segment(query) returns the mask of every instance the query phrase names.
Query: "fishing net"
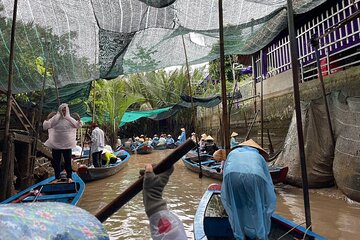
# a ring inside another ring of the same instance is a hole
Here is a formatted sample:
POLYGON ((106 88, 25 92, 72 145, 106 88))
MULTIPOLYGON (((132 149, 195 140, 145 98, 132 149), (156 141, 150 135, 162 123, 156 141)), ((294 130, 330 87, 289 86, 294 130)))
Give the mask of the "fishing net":
MULTIPOLYGON (((183 40, 185 45, 190 64, 202 63, 219 58, 218 0, 120 0, 116 1, 100 0, 51 0, 18 1, 18 10, 16 27, 15 48, 14 82, 12 87, 14 93, 29 92, 42 89, 43 76, 46 76, 46 88, 63 87, 70 84, 82 84, 98 78, 111 79, 123 74, 150 71, 170 66, 183 65, 185 61, 183 40)), ((225 54, 251 54, 262 48, 287 26, 286 0, 271 0, 267 1, 251 0, 239 0, 235 1, 225 0, 223 4, 225 54)), ((0 89, 7 91, 8 62, 14 0, 0 0, 0 73, 0 89)), ((326 1, 324 0, 293 0, 294 10, 297 15, 306 12, 326 1)))
MULTIPOLYGON (((305 156, 307 168, 308 181, 309 187, 326 187, 334 184, 334 179, 332 171, 333 154, 331 137, 327 123, 325 108, 322 98, 307 103, 303 102, 301 104, 301 112, 303 124, 304 145, 305 151, 305 156)), ((296 119, 295 110, 289 128, 288 133, 285 139, 284 149, 278 157, 275 163, 277 165, 290 167, 286 179, 291 185, 302 186, 301 166, 299 154, 296 119)))
MULTIPOLYGON (((302 102, 302 115, 304 134, 305 155, 307 167, 309 187, 325 187, 333 184, 335 180, 337 186, 346 196, 355 201, 360 201, 360 137, 359 133, 360 129, 360 99, 359 92, 352 91, 339 91, 333 92, 327 97, 332 121, 332 125, 336 143, 334 149, 332 145, 323 99, 317 99, 307 103, 302 102)), ((285 142, 284 149, 277 159, 275 164, 285 166, 289 166, 289 170, 287 178, 288 182, 297 186, 302 186, 300 162, 296 129, 295 113, 294 113, 285 142)), ((359 87, 355 87, 355 91, 358 91, 359 87)))

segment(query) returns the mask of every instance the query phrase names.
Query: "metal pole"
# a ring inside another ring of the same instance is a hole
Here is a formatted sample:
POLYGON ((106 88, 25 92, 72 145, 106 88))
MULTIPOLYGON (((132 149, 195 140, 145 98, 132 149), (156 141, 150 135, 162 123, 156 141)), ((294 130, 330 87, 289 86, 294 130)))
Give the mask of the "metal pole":
POLYGON ((227 106, 226 84, 225 73, 225 67, 224 48, 224 44, 223 23, 222 1, 222 0, 218 0, 219 21, 219 32, 220 54, 220 71, 222 99, 222 116, 224 131, 224 142, 226 153, 228 154, 230 150, 229 127, 228 121, 227 106))
POLYGON ((5 117, 4 141, 3 145, 2 164, 0 180, 3 187, 0 188, 0 201, 5 199, 11 195, 11 189, 12 179, 8 178, 14 174, 9 172, 13 170, 13 166, 12 159, 10 159, 9 148, 8 141, 9 143, 9 134, 10 124, 12 96, 13 73, 14 55, 14 47, 16 27, 17 9, 17 5, 18 1, 14 0, 13 16, 11 32, 10 47, 9 62, 8 69, 9 73, 8 78, 7 101, 7 105, 5 117))
POLYGON ((261 113, 260 118, 261 116, 261 145, 262 149, 264 147, 263 140, 264 126, 263 121, 264 117, 262 116, 264 116, 263 111, 264 108, 263 107, 264 103, 263 98, 263 76, 261 76, 261 100, 260 98, 261 113))
POLYGON ((92 122, 95 122, 95 110, 96 110, 95 106, 96 90, 96 82, 94 79, 93 84, 93 111, 92 118, 92 122))
POLYGON ((301 163, 302 179, 303 192, 305 212, 306 223, 306 227, 311 230, 312 229, 311 224, 310 203, 309 198, 308 185, 306 164, 305 155, 303 134, 300 102, 299 85, 299 67, 297 59, 297 48, 294 22, 294 18, 292 4, 292 0, 287 0, 288 22, 289 35, 291 56, 292 70, 293 83, 294 99, 297 125, 298 143, 300 159, 301 163))
POLYGON ((191 85, 191 79, 189 71, 189 66, 188 61, 186 48, 184 38, 182 34, 182 40, 185 58, 186 64, 186 71, 188 80, 190 97, 191 101, 192 111, 193 111, 192 116, 192 122, 195 134, 196 138, 195 136, 196 142, 198 159, 199 163, 199 178, 202 178, 202 167, 200 155, 200 150, 198 142, 198 138, 196 132, 195 114, 195 110, 193 100, 192 90, 191 85))
POLYGON ((322 92, 323 101, 324 101, 327 119, 329 130, 330 133, 333 146, 334 148, 335 146, 335 139, 332 126, 330 114, 328 104, 326 97, 326 93, 323 78, 320 64, 319 47, 319 39, 318 39, 314 36, 312 36, 311 41, 311 43, 315 50, 315 52, 317 67, 320 83, 321 88, 322 92))

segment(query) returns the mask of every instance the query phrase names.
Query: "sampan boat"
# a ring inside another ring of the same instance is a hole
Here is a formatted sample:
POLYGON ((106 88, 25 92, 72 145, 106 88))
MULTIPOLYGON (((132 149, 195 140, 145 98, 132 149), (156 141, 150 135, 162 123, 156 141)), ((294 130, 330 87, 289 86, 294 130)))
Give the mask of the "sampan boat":
MULTIPOLYGON (((222 204, 220 196, 221 190, 221 184, 211 184, 201 199, 194 218, 194 240, 215 240, 219 239, 224 240, 230 240, 235 239, 225 210, 222 204)), ((319 235, 314 232, 287 219, 277 214, 273 214, 271 220, 271 229, 268 240, 277 239, 287 240, 302 239, 312 239, 323 240, 327 238, 319 235)))
POLYGON ((120 151, 117 155, 118 160, 115 163, 100 167, 88 167, 85 165, 80 165, 78 169, 78 173, 81 179, 86 182, 92 181, 105 178, 113 175, 117 173, 126 166, 127 163, 130 157, 130 153, 124 150, 120 150, 120 151))
POLYGON ((67 183, 66 179, 61 179, 60 181, 56 181, 54 176, 48 178, 26 189, 21 191, 13 196, 1 202, 1 204, 12 203, 18 203, 41 202, 61 202, 76 205, 82 196, 85 189, 85 184, 81 178, 75 173, 72 174, 73 183, 67 183))
MULTIPOLYGON (((203 155, 201 158, 201 170, 203 175, 214 179, 222 180, 223 176, 221 169, 221 164, 220 162, 213 159, 211 155, 203 155)), ((274 184, 280 183, 285 181, 288 170, 288 167, 269 166, 269 171, 274 184)), ((182 160, 185 166, 185 167, 194 172, 200 172, 200 165, 198 161, 197 162, 197 158, 195 162, 195 157, 190 158, 186 157, 183 157, 182 160)))
POLYGON ((147 154, 152 152, 153 151, 153 147, 146 144, 141 144, 143 145, 138 146, 135 151, 136 151, 137 154, 147 154))

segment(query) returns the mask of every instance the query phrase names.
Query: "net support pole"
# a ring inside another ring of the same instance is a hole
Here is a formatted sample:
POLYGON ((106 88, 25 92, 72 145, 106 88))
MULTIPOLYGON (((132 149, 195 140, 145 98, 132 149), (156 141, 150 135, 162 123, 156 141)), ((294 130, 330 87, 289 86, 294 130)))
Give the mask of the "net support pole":
POLYGON ((230 149, 229 128, 229 123, 227 107, 226 83, 225 74, 225 63, 224 44, 223 23, 223 7, 222 0, 218 0, 219 22, 219 34, 220 56, 220 76, 221 82, 222 104, 222 117, 224 133, 224 145, 226 151, 226 155, 229 153, 230 149))
POLYGON ((184 37, 182 34, 182 40, 185 58, 186 64, 186 70, 188 81, 190 97, 191 101, 192 113, 192 122, 195 134, 196 134, 195 137, 196 141, 195 141, 197 148, 197 153, 199 164, 199 178, 202 178, 202 167, 200 155, 200 151, 199 147, 198 140, 196 132, 196 127, 195 116, 196 110, 194 106, 192 90, 191 85, 191 79, 189 71, 189 67, 186 48, 184 37))
MULTIPOLYGON (((329 131, 334 149, 335 147, 335 139, 333 131, 328 103, 326 98, 326 94, 325 87, 322 74, 320 63, 319 46, 319 39, 314 36, 312 36, 311 41, 312 46, 314 47, 316 59, 317 68, 319 77, 320 85, 322 91, 322 95, 325 106, 326 113, 329 131)), ((330 70, 330 69, 331 68, 327 69, 330 70)))
POLYGON ((294 19, 293 9, 292 4, 292 0, 287 0, 288 27, 289 31, 290 48, 292 69, 293 86, 294 98, 296 117, 297 130, 298 140, 299 153, 301 165, 302 181, 303 193, 305 213, 306 225, 308 229, 312 230, 311 223, 310 203, 309 199, 308 184, 306 164, 305 155, 303 134, 300 102, 299 83, 299 65, 297 59, 297 45, 295 32, 294 19))
POLYGON ((7 104, 5 116, 5 121, 4 138, 2 158, 2 165, 0 175, 0 181, 2 185, 0 189, 0 201, 5 199, 11 196, 12 182, 11 176, 13 176, 14 167, 9 149, 14 150, 9 148, 9 140, 10 121, 12 106, 12 91, 13 77, 14 55, 14 48, 16 27, 17 9, 18 1, 14 0, 13 15, 11 32, 10 47, 9 61, 8 70, 8 79, 7 100, 7 104))

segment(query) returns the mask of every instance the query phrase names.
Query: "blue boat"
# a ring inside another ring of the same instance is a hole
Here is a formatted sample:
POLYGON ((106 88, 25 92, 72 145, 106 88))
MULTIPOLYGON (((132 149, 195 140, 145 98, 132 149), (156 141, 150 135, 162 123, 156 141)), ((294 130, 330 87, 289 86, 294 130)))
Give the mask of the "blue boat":
MULTIPOLYGON (((212 158, 212 155, 202 155, 200 156, 201 160, 201 170, 203 175, 207 177, 215 179, 222 180, 223 176, 223 174, 221 170, 221 162, 217 161, 212 158)), ((288 167, 269 166, 269 171, 274 185, 275 184, 280 183, 285 181, 288 171, 288 167)), ((183 157, 182 160, 185 166, 185 167, 194 172, 200 172, 200 165, 198 160, 197 157, 183 157)))
POLYGON ((1 204, 12 203, 17 203, 40 202, 61 202, 76 205, 79 201, 85 189, 85 184, 81 178, 74 172, 72 175, 73 183, 67 183, 66 179, 56 180, 54 176, 48 178, 32 186, 1 202, 1 204))
MULTIPOLYGON (((221 184, 211 184, 201 199, 194 218, 194 240, 212 240, 221 239, 230 240, 235 239, 225 210, 222 204, 220 196, 221 188, 221 184)), ((277 214, 272 214, 271 230, 269 235, 269 239, 280 239, 284 240, 305 239, 310 239, 325 240, 326 238, 315 233, 277 214)))
POLYGON ((87 182, 105 178, 113 175, 117 173, 126 166, 127 163, 130 157, 130 153, 124 150, 121 150, 118 152, 113 153, 116 155, 118 159, 115 163, 107 165, 100 167, 92 167, 92 168, 85 165, 80 165, 78 169, 78 174, 83 181, 87 182))

